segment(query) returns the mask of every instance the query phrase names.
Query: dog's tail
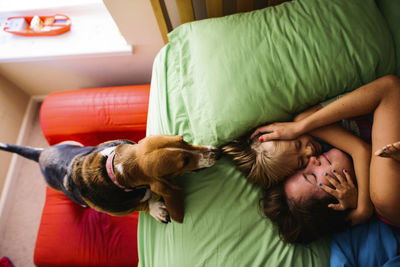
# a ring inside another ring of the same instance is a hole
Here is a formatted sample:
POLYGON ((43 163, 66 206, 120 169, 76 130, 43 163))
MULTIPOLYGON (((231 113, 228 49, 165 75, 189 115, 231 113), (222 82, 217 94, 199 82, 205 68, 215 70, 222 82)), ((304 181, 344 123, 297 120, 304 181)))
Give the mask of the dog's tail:
POLYGON ((44 150, 40 148, 35 148, 22 146, 10 144, 2 143, 0 141, 0 150, 16 153, 28 159, 38 162, 40 154, 44 150))

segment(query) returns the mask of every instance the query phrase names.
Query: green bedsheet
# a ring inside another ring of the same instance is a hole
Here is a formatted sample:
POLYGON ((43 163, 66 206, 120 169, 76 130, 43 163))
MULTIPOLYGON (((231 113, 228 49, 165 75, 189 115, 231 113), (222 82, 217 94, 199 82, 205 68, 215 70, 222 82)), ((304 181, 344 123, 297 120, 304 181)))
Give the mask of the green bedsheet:
MULTIPOLYGON (((270 121, 291 119, 291 114, 336 95, 353 89, 378 77, 394 72, 394 56, 393 43, 385 22, 372 0, 298 0, 278 6, 258 11, 191 23, 181 26, 169 35, 170 42, 160 52, 154 62, 148 120, 148 134, 180 134, 189 142, 204 145, 219 145, 239 136, 257 125, 270 121)), ((161 224, 145 213, 140 214, 138 232, 139 266, 191 266, 329 266, 329 238, 322 239, 308 246, 284 244, 279 238, 275 227, 258 212, 259 189, 248 182, 227 158, 223 158, 213 167, 177 178, 177 183, 185 188, 185 214, 184 223, 161 224)))

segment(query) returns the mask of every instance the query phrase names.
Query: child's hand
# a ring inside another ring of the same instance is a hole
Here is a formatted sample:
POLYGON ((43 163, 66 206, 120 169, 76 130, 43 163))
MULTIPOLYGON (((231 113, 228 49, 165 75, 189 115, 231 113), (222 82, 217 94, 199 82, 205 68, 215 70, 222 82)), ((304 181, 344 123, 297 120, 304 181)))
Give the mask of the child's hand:
POLYGON ((385 157, 391 157, 391 158, 400 162, 400 141, 390 144, 389 144, 382 148, 376 151, 375 154, 376 156, 385 157))
POLYGON ((284 122, 280 123, 274 123, 264 126, 262 126, 256 129, 252 134, 250 138, 251 139, 252 139, 256 136, 261 133, 266 133, 259 137, 259 140, 263 142, 264 141, 279 140, 283 139, 286 140, 294 139, 301 135, 301 131, 300 126, 298 122, 284 122))
POLYGON ((332 172, 336 179, 331 176, 326 174, 326 177, 331 184, 336 188, 334 189, 326 185, 322 184, 320 186, 323 190, 335 197, 339 202, 338 204, 330 204, 327 206, 335 210, 345 210, 350 208, 353 209, 357 208, 358 195, 358 191, 354 184, 350 175, 345 169, 343 171, 345 178, 340 174, 336 171, 332 172))

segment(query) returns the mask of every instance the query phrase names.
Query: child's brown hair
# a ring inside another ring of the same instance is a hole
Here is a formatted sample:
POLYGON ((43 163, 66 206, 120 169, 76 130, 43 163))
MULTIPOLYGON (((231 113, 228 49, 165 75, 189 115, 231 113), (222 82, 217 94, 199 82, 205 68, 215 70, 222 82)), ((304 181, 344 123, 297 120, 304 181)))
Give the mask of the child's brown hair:
POLYGON ((265 189, 267 189, 282 180, 294 171, 285 164, 285 155, 279 151, 280 141, 272 141, 272 146, 270 151, 261 150, 261 141, 256 137, 250 140, 248 135, 243 136, 243 137, 236 139, 229 143, 221 147, 223 153, 227 155, 231 158, 239 170, 243 172, 247 179, 265 189))

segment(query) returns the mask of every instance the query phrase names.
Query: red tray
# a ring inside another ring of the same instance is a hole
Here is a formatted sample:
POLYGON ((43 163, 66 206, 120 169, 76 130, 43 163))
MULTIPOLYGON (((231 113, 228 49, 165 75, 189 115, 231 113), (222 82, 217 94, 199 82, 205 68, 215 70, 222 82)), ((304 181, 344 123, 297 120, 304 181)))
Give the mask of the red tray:
POLYGON ((13 17, 9 17, 6 22, 4 27, 4 31, 14 34, 26 36, 49 36, 58 35, 66 32, 70 30, 71 26, 71 21, 69 17, 64 15, 57 15, 51 16, 43 16, 13 17), (34 20, 34 23, 31 21, 34 20))

